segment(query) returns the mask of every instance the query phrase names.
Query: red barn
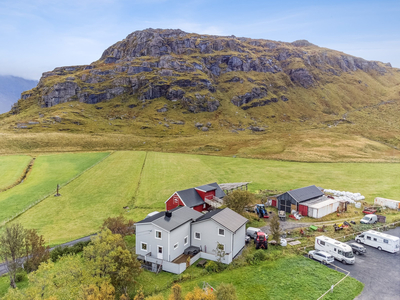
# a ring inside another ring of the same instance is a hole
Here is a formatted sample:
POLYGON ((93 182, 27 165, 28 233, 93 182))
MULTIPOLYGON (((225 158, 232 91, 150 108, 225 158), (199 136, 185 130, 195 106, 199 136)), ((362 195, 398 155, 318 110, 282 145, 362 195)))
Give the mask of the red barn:
POLYGON ((211 200, 215 197, 222 199, 225 195, 225 194, 216 182, 210 184, 175 192, 167 201, 165 201, 167 211, 179 206, 186 206, 200 212, 210 209, 210 205, 205 202, 205 200, 211 200))

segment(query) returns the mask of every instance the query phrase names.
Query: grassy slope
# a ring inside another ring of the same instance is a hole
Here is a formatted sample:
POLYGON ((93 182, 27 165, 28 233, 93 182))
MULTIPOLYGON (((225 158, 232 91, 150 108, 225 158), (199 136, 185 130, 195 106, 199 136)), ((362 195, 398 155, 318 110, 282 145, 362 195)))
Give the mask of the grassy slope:
POLYGON ((40 234, 43 234, 47 240, 50 240, 50 244, 66 242, 92 233, 98 230, 104 219, 112 215, 117 215, 124 211, 123 207, 129 204, 136 191, 137 185, 145 154, 144 152, 118 152, 113 154, 105 160, 66 186, 61 191, 62 197, 50 197, 16 219, 16 222, 20 222, 25 226, 29 228, 37 228, 40 234))
MULTIPOLYGON (((231 283, 235 286, 237 293, 239 299, 254 299, 255 297, 259 299, 297 299, 301 300, 312 299, 316 299, 342 278, 344 274, 332 270, 316 262, 301 256, 282 259, 275 261, 265 261, 253 266, 248 266, 231 270, 227 270, 221 273, 203 276, 197 279, 181 283, 182 289, 184 294, 192 290, 196 286, 202 287, 204 281, 217 288, 220 283, 231 283)), ((347 278, 335 288, 333 293, 329 293, 324 299, 333 299, 338 300, 353 299, 362 291, 363 287, 362 283, 353 278, 347 278)), ((167 290, 163 296, 167 296, 170 292, 167 290)))
POLYGON ((60 154, 39 156, 36 160, 31 172, 25 181, 21 184, 0 194, 0 221, 3 221, 20 212, 31 204, 55 190, 57 184, 61 184, 65 183, 70 179, 77 175, 104 157, 108 153, 81 153, 77 154, 60 154))
POLYGON ((32 158, 24 155, 18 156, 0 156, 0 190, 8 187, 15 183, 23 174, 24 171, 27 166, 32 158))

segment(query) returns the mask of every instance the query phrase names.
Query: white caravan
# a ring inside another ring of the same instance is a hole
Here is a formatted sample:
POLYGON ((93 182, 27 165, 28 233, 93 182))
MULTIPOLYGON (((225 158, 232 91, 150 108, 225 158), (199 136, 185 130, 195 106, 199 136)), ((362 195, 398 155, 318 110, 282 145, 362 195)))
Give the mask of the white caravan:
POLYGON ((400 238, 398 237, 383 233, 372 230, 370 230, 361 234, 356 237, 356 242, 361 243, 377 248, 379 250, 384 250, 392 253, 399 252, 400 244, 400 238))
POLYGON ((335 259, 340 261, 345 264, 354 264, 355 262, 355 258, 351 247, 348 245, 331 238, 324 236, 320 236, 315 238, 315 249, 324 251, 332 255, 335 259))

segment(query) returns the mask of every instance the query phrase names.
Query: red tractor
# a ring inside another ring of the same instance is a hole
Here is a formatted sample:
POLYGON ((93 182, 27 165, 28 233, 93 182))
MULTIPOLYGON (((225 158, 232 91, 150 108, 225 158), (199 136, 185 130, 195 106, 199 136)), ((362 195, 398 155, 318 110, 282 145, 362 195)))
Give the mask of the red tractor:
POLYGON ((256 246, 256 249, 268 249, 268 235, 266 233, 259 231, 261 232, 257 232, 257 236, 254 241, 256 246))

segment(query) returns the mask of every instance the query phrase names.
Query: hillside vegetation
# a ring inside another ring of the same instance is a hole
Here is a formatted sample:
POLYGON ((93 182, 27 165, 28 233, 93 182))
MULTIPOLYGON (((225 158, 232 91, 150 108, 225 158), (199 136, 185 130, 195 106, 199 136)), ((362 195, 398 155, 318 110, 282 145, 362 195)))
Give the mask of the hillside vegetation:
POLYGON ((29 163, 32 158, 29 156, 23 155, 18 156, 0 156, 0 192, 8 188, 17 183, 19 179, 22 179, 23 174, 29 163))
POLYGON ((400 143, 400 70, 379 62, 368 61, 333 50, 319 47, 306 41, 289 43, 224 36, 199 35, 176 30, 147 29, 135 32, 105 50, 101 58, 89 65, 62 67, 44 73, 37 87, 22 94, 22 98, 10 113, 0 115, 0 153, 32 151, 132 150, 148 150, 211 154, 218 150, 220 155, 312 161, 398 160, 400 143))

